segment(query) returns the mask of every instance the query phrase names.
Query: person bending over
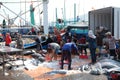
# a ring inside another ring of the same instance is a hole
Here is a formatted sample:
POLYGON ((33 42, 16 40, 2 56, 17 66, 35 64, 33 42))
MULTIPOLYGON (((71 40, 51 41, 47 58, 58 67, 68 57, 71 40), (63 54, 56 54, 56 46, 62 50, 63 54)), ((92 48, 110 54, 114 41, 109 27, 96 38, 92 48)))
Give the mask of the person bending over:
POLYGON ((68 60, 68 70, 71 70, 71 63, 72 61, 71 56, 73 51, 79 52, 78 51, 78 49, 75 43, 71 42, 68 42, 64 44, 62 48, 61 62, 61 69, 63 69, 64 61, 64 60, 68 60))

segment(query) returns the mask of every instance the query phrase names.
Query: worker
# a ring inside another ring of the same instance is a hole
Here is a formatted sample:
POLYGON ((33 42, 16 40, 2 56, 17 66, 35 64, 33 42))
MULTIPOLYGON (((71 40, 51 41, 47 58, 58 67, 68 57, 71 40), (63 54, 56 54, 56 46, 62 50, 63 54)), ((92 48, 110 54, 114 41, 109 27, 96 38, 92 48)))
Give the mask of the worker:
MULTIPOLYGON (((16 35, 16 43, 15 47, 19 49, 24 49, 24 43, 23 45, 22 35, 18 33, 16 33, 17 37, 16 35)), ((22 53, 16 53, 16 58, 17 60, 22 59, 23 59, 23 57, 22 53), (21 59, 21 57, 22 57, 22 58, 21 59)))
POLYGON ((38 53, 41 53, 42 51, 42 46, 40 36, 40 32, 37 32, 37 35, 35 39, 37 45, 37 49, 36 49, 38 53))
POLYGON ((15 46, 19 49, 23 49, 24 48, 23 44, 22 35, 18 33, 17 32, 17 37, 16 42, 17 46, 15 46))
POLYGON ((36 31, 34 27, 33 26, 31 30, 32 34, 32 35, 36 35, 36 31))
POLYGON ((86 46, 87 48, 86 43, 86 36, 84 35, 80 38, 79 43, 81 44, 80 48, 81 56, 83 53, 83 49, 85 53, 83 54, 87 55, 87 53, 86 46))
POLYGON ((114 60, 115 59, 116 60, 117 59, 116 48, 116 40, 114 36, 113 37, 111 32, 107 32, 106 35, 107 33, 107 38, 108 46, 111 58, 112 56, 114 60))
POLYGON ((96 62, 96 49, 97 45, 96 41, 96 37, 91 29, 90 31, 89 29, 88 34, 88 40, 90 52, 91 58, 91 64, 95 64, 96 62))
POLYGON ((71 58, 72 52, 74 51, 78 52, 78 49, 75 43, 74 43, 69 40, 68 42, 63 45, 62 49, 61 62, 61 67, 59 68, 63 69, 64 61, 64 60, 68 60, 68 70, 71 70, 72 69, 71 66, 72 59, 71 58))
POLYGON ((53 43, 49 43, 48 46, 48 50, 49 56, 52 62, 52 59, 57 60, 57 55, 60 49, 60 45, 58 43, 52 42, 53 43))
POLYGON ((50 34, 48 34, 48 37, 46 41, 47 45, 52 42, 53 42, 53 39, 52 39, 50 34))
POLYGON ((6 33, 5 40, 5 46, 10 46, 10 44, 12 41, 11 37, 9 33, 6 33))

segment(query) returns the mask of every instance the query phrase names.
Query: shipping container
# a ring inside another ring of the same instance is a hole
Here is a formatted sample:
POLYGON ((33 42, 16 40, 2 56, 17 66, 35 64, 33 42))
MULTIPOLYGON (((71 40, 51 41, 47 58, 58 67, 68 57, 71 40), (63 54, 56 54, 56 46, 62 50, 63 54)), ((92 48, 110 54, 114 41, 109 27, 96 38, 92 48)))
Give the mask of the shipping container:
POLYGON ((89 25, 89 28, 93 30, 95 34, 95 32, 96 28, 101 26, 108 30, 108 31, 112 32, 112 34, 116 39, 120 39, 120 8, 114 7, 105 7, 107 8, 103 8, 90 11, 89 12, 88 17, 89 15, 89 21, 88 19, 89 23, 88 21, 89 25))

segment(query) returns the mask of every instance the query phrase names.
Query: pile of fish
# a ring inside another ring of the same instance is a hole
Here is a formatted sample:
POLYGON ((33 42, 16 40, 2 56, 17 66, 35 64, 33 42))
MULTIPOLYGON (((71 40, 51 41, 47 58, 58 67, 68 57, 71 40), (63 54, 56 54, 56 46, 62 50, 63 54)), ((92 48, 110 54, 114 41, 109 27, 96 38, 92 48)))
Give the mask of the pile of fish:
POLYGON ((25 44, 34 43, 35 41, 35 40, 28 38, 23 38, 23 43, 25 44))
POLYGON ((112 71, 119 71, 120 73, 120 63, 117 61, 110 59, 105 58, 107 59, 102 59, 100 60, 95 64, 94 65, 88 64, 83 65, 78 68, 80 71, 87 73, 96 74, 94 75, 106 74, 110 73, 112 71))

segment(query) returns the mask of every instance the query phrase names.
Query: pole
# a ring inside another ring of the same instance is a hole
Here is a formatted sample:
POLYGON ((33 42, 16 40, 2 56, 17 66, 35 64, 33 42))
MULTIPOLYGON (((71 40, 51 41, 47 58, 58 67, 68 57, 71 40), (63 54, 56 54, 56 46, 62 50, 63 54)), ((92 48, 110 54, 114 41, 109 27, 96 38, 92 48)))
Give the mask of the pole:
POLYGON ((47 3, 48 5, 49 0, 43 0, 43 22, 44 30, 44 34, 46 34, 47 36, 48 32, 48 26, 49 28, 48 21, 48 8, 47 3))
MULTIPOLYGON (((21 10, 21 0, 20 1, 20 12, 21 10)), ((19 19, 20 25, 21 28, 21 19, 19 19)), ((21 13, 20 14, 21 16, 21 13)))
POLYGON ((76 4, 74 2, 74 24, 76 21, 76 4))
POLYGON ((65 0, 64 1, 64 27, 66 24, 66 5, 65 0))
MULTIPOLYGON (((39 21, 40 23, 39 24, 41 28, 41 19, 40 15, 41 15, 40 11, 40 7, 38 6, 39 14, 39 21)), ((38 2, 40 1, 38 0, 37 0, 38 2)), ((39 3, 37 4, 39 5, 39 3)))
MULTIPOLYGON (((26 13, 25 15, 25 27, 26 25, 26 13)), ((26 0, 25 1, 25 13, 26 11, 26 0)))
POLYGON ((58 28, 59 27, 58 24, 57 18, 58 20, 57 12, 57 8, 55 8, 56 20, 56 27, 58 28))

